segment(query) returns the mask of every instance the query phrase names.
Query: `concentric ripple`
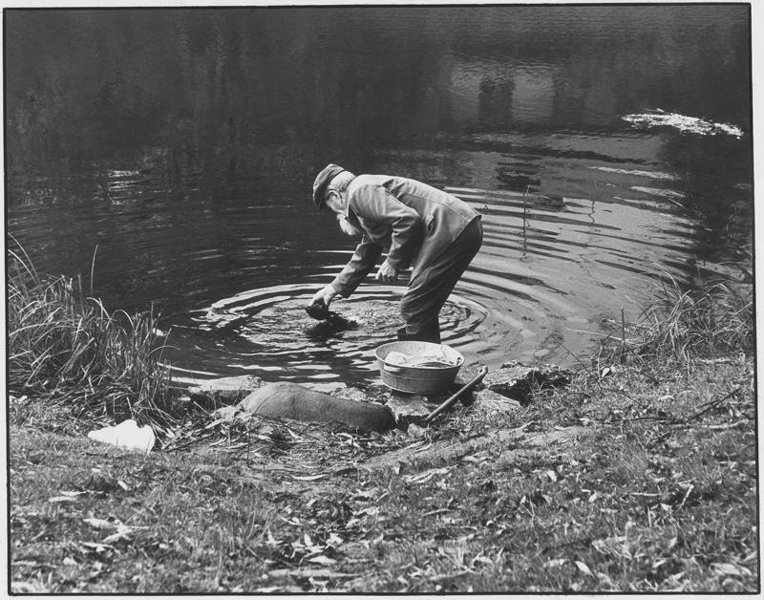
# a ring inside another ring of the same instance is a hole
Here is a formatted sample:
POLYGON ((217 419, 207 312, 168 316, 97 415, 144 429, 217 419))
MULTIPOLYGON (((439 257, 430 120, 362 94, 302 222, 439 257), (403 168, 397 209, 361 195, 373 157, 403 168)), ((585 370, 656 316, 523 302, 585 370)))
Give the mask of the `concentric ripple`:
MULTIPOLYGON (((681 278, 687 267, 688 245, 694 231, 694 223, 668 209, 664 196, 636 190, 634 179, 654 182, 653 173, 630 169, 630 179, 622 182, 608 201, 474 188, 448 188, 482 214, 484 241, 480 251, 459 282, 440 315, 443 342, 457 349, 465 356, 467 365, 485 364, 492 368, 514 359, 527 363, 550 362, 568 365, 585 361, 589 351, 624 310, 628 319, 638 316, 649 280, 668 275, 681 278)), ((304 311, 316 291, 329 282, 351 256, 351 249, 326 248, 315 254, 314 264, 294 278, 298 283, 250 289, 179 316, 173 323, 168 344, 179 350, 169 352, 177 380, 188 382, 208 377, 252 373, 269 380, 360 385, 378 378, 373 352, 377 346, 395 339, 402 322, 397 306, 405 288, 401 285, 379 285, 370 275, 349 299, 336 298, 330 307, 340 316, 332 322, 316 322, 304 311)))
MULTIPOLYGON (((92 202, 86 190, 41 212, 33 201, 14 210, 12 228, 29 247, 40 248, 49 259, 46 268, 58 269, 57 256, 92 268, 93 244, 98 244, 94 276, 99 293, 109 306, 158 306, 160 329, 168 332, 162 354, 179 382, 252 373, 267 380, 341 386, 379 382, 373 350, 394 338, 402 322, 397 308, 405 285, 380 285, 370 274, 349 299, 336 298, 331 307, 343 318, 331 323, 316 323, 304 311, 314 293, 333 279, 351 257, 355 241, 341 235, 329 215, 317 215, 304 210, 303 188, 275 188, 267 193, 243 185, 215 200, 202 187, 178 204, 162 180, 127 170, 104 174, 108 202, 92 202), (84 222, 96 236, 70 235, 84 222)), ((562 133, 525 135, 476 134, 459 158, 459 172, 442 177, 464 183, 445 189, 471 205, 482 216, 484 243, 441 312, 442 340, 464 354, 466 366, 485 365, 492 369, 514 359, 527 364, 552 363, 566 366, 586 364, 599 340, 613 332, 613 324, 638 318, 657 279, 670 277, 681 282, 692 272, 700 232, 697 218, 681 207, 687 183, 655 155, 661 139, 615 133, 606 137, 562 133)), ((393 154, 378 157, 378 172, 418 174, 416 166, 439 163, 438 153, 415 156, 393 154)))
MULTIPOLYGON (((220 374, 256 374, 266 379, 289 381, 337 382, 362 384, 377 377, 373 353, 379 345, 396 339, 397 329, 403 324, 397 308, 403 289, 393 285, 365 285, 348 299, 336 298, 330 307, 337 317, 320 322, 308 316, 305 309, 320 286, 310 285, 277 286, 250 291, 220 300, 205 309, 194 312, 186 322, 175 324, 169 334, 168 346, 184 350, 169 350, 176 382, 188 383, 220 374)), ((456 347, 475 341, 475 331, 486 317, 487 311, 481 304, 453 294, 440 313, 443 342, 456 347)))

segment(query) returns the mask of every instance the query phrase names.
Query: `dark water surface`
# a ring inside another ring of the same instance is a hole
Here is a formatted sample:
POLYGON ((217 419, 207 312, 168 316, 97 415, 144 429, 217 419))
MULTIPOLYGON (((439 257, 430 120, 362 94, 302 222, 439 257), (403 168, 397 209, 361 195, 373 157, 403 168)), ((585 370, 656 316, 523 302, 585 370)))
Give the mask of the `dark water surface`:
POLYGON ((656 6, 515 6, 6 11, 6 94, 7 228, 24 246, 42 272, 88 275, 95 254, 94 291, 110 309, 157 309, 181 380, 250 372, 269 380, 360 383, 374 379, 373 348, 392 339, 399 324, 396 306, 404 285, 363 284, 355 295, 332 306, 355 325, 338 329, 312 321, 302 309, 314 292, 328 282, 350 256, 354 243, 339 233, 331 217, 313 211, 309 191, 314 174, 331 160, 357 173, 389 173, 417 178, 448 190, 472 204, 484 217, 485 245, 442 312, 444 341, 464 353, 468 363, 495 366, 506 360, 571 363, 587 357, 610 323, 637 316, 654 283, 669 275, 683 282, 709 263, 749 264, 752 227, 749 16, 746 5, 656 6), (671 129, 634 129, 622 116, 656 108, 741 127, 745 136, 704 136, 671 129))

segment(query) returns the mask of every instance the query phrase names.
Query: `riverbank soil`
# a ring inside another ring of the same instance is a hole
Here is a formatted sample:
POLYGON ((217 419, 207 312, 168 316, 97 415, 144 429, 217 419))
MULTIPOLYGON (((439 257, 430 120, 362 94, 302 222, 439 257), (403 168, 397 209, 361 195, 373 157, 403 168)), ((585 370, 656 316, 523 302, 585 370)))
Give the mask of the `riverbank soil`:
POLYGON ((10 407, 10 575, 12 591, 57 593, 378 592, 602 592, 609 591, 758 592, 759 584, 756 489, 757 469, 753 360, 730 356, 681 364, 619 365, 581 374, 565 389, 538 392, 527 405, 459 404, 429 427, 367 435, 334 426, 261 420, 207 420, 188 441, 146 456, 92 442, 83 435, 88 424, 52 412, 38 401, 14 399, 10 407))

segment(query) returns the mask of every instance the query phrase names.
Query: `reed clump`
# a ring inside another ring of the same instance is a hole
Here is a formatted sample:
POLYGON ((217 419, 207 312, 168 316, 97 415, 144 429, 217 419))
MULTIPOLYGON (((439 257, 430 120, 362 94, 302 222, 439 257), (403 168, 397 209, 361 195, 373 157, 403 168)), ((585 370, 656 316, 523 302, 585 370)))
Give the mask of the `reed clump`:
POLYGON ((688 361, 694 358, 712 357, 732 352, 742 352, 748 355, 753 351, 754 335, 753 300, 751 287, 722 282, 704 284, 695 288, 684 289, 673 279, 668 279, 659 289, 656 300, 646 310, 641 325, 645 342, 643 350, 659 357, 671 356, 683 361, 688 361))
POLYGON ((8 273, 8 381, 11 394, 45 399, 52 403, 69 402, 91 417, 108 416, 119 422, 129 417, 161 429, 175 420, 172 414, 173 393, 168 370, 161 363, 162 346, 157 344, 153 310, 130 316, 124 311, 108 312, 101 301, 85 294, 80 279, 41 276, 22 247, 17 246, 17 251, 9 250, 8 273))
POLYGON ((596 357, 599 361, 642 362, 654 360, 687 363, 695 359, 705 359, 738 353, 749 357, 754 351, 754 315, 752 287, 748 284, 738 284, 727 281, 695 281, 693 285, 683 285, 668 275, 656 290, 653 299, 633 323, 627 324, 624 319, 619 333, 609 336, 601 346, 596 357))

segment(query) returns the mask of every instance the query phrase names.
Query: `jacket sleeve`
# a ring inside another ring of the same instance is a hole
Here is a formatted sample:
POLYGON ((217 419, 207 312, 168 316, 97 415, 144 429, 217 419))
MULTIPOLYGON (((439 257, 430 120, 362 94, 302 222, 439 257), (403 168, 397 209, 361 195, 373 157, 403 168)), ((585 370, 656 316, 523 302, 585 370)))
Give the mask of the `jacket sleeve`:
POLYGON ((334 279, 331 284, 340 295, 346 298, 351 295, 375 264, 382 251, 381 247, 373 242, 365 232, 362 239, 348 263, 338 275, 334 279))
POLYGON ((376 230, 384 229, 390 232, 390 247, 386 261, 393 267, 400 270, 409 266, 416 256, 422 243, 424 229, 422 219, 417 212, 397 199, 395 195, 381 185, 367 185, 358 189, 354 195, 351 206, 355 213, 365 222, 373 224, 376 230))

